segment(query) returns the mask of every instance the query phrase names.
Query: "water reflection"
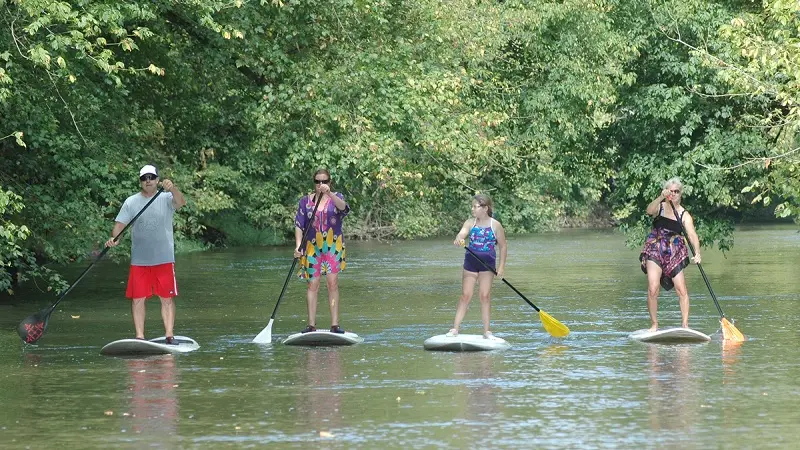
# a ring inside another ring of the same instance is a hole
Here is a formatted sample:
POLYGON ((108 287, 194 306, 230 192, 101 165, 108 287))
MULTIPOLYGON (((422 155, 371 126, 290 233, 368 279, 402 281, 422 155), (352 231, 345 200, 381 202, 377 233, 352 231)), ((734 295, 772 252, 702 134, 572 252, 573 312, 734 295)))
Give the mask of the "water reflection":
POLYGON ((736 384, 737 365, 739 364, 741 356, 741 346, 743 342, 723 339, 721 343, 722 355, 723 377, 723 384, 736 384))
POLYGON ((128 391, 130 395, 127 419, 124 423, 126 432, 136 434, 136 442, 147 443, 161 447, 177 447, 178 442, 177 433, 177 424, 179 408, 177 392, 176 363, 174 355, 164 355, 142 359, 130 359, 126 361, 129 378, 128 391))
POLYGON ((24 366, 27 368, 35 368, 39 366, 42 362, 42 358, 40 354, 31 352, 27 352, 23 354, 24 366))
POLYGON ((564 344, 559 341, 555 341, 546 346, 542 347, 539 351, 538 355, 539 355, 543 362, 550 361, 560 361, 559 358, 563 356, 566 350, 570 348, 569 346, 564 344))
MULTIPOLYGON (((463 392, 463 402, 457 400, 455 404, 461 404, 460 415, 463 419, 470 421, 484 422, 488 419, 497 415, 502 411, 498 397, 500 389, 497 385, 495 378, 497 369, 496 365, 502 363, 502 357, 488 352, 479 352, 477 353, 462 353, 454 355, 454 376, 458 379, 465 380, 465 388, 463 392)), ((481 436, 475 436, 477 443, 481 440, 481 436)))
POLYGON ((298 366, 302 385, 308 388, 301 391, 297 397, 297 403, 296 412, 302 423, 306 424, 309 428, 325 435, 333 430, 342 426, 342 391, 343 373, 340 349, 334 348, 310 348, 305 350, 298 366))
MULTIPOLYGON (((631 343, 621 335, 647 316, 634 306, 642 301, 641 276, 632 271, 637 251, 624 248, 623 238, 595 232, 568 232, 515 237, 514 262, 507 275, 522 292, 537 292, 541 305, 574 330, 560 345, 551 345, 537 320, 509 290, 494 312, 516 337, 513 349, 493 354, 443 354, 422 351, 419 344, 439 325, 452 320, 450 308, 436 307, 458 279, 444 240, 411 241, 398 245, 352 243, 363 267, 348 276, 348 312, 364 311, 351 317, 353 329, 373 330, 373 343, 348 349, 304 349, 283 345, 255 346, 245 343, 267 323, 250 323, 248 336, 230 333, 243 328, 242 320, 273 283, 280 288, 288 269, 267 259, 286 249, 259 248, 222 250, 181 256, 187 298, 195 299, 196 307, 185 310, 199 337, 210 344, 203 350, 175 358, 177 392, 161 391, 177 397, 179 443, 146 442, 148 430, 163 424, 137 418, 141 433, 132 432, 133 418, 120 416, 131 408, 134 383, 124 360, 99 355, 93 339, 64 312, 46 345, 22 347, 13 329, 21 318, 5 320, 9 331, 0 343, 0 394, 6 414, 0 414, 0 449, 57 445, 59 450, 98 448, 332 448, 423 448, 560 449, 789 448, 800 439, 800 413, 796 401, 800 368, 800 335, 794 324, 800 292, 800 237, 796 229, 786 233, 738 232, 736 246, 726 257, 714 250, 705 255, 724 296, 723 309, 734 317, 747 317, 746 335, 763 337, 732 348, 716 334, 712 343, 685 348, 631 343), (264 265, 264 283, 242 283, 264 265), (320 429, 336 435, 332 440, 319 439, 320 429), (238 260, 251 265, 236 276, 238 260), (298 403, 313 413, 296 413, 298 403)), ((119 309, 109 307, 106 294, 119 286, 118 267, 101 265, 75 304, 90 311, 95 336, 119 334, 119 309)), ((711 330, 718 327, 717 312, 706 291, 692 308, 711 330)), ((305 314, 304 302, 287 302, 279 314, 287 320, 305 314)), ((706 288, 698 270, 686 272, 698 290, 706 288)), ((43 306, 53 301, 50 296, 29 299, 43 306)), ((265 299, 268 315, 276 299, 265 299)), ((0 317, 19 313, 0 308, 0 317)))
POLYGON ((648 358, 650 371, 648 400, 651 428, 655 430, 691 430, 699 419, 698 415, 699 409, 698 400, 702 398, 698 381, 693 373, 693 351, 696 347, 692 345, 677 345, 671 346, 650 344, 648 348, 648 358))
MULTIPOLYGON (((723 370, 722 384, 726 386, 726 389, 734 389, 738 382, 738 378, 739 365, 741 357, 741 350, 743 342, 722 339, 721 344, 721 358, 723 370)), ((739 425, 738 416, 738 409, 740 405, 736 402, 722 402, 721 406, 724 424, 726 429, 733 429, 739 425)))

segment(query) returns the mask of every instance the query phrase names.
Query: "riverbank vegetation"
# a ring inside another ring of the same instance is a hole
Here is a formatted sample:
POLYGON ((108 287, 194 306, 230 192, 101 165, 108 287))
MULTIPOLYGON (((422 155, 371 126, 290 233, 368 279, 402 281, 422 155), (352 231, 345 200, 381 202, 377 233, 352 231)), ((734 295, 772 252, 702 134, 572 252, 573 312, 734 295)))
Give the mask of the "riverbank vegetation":
POLYGON ((596 222, 597 211, 639 239, 647 222, 643 209, 660 191, 660 182, 677 174, 687 183, 685 204, 694 213, 702 242, 725 249, 732 245, 733 218, 768 206, 780 217, 798 217, 800 210, 798 167, 800 8, 795 1, 606 0, 526 1, 433 0, 103 1, 0 0, 0 289, 9 290, 13 283, 41 277, 51 288, 64 285, 46 264, 67 263, 93 254, 108 236, 121 202, 138 188, 137 168, 152 162, 186 194, 190 204, 177 216, 176 235, 183 248, 283 243, 290 236, 298 196, 310 190, 314 169, 327 166, 353 209, 346 228, 352 239, 407 239, 453 232, 468 213, 469 197, 478 191, 490 194, 508 232, 532 232, 570 224, 596 222))

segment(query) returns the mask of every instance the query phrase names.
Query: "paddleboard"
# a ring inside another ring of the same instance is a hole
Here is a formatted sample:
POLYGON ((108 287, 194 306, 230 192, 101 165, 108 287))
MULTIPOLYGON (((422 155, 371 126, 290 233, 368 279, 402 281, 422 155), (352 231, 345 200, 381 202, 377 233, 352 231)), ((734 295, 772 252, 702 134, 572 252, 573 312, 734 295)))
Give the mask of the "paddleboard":
POLYGON ((424 341, 424 349, 434 351, 479 351, 502 350, 512 347, 508 342, 501 338, 494 336, 487 339, 481 335, 459 334, 457 336, 439 335, 431 337, 424 341))
POLYGON ((352 332, 338 333, 333 333, 329 331, 319 331, 303 333, 296 333, 289 336, 282 343, 287 345, 308 346, 342 346, 358 344, 363 342, 363 338, 352 332))
POLYGON ((176 353, 184 353, 193 351, 199 349, 199 344, 191 338, 183 336, 174 336, 174 341, 178 344, 166 344, 166 337, 162 337, 151 339, 152 340, 129 339, 125 339, 114 341, 104 346, 101 350, 101 354, 115 356, 154 355, 176 353))
POLYGON ((657 343, 699 343, 711 341, 711 337, 699 331, 688 328, 665 328, 652 332, 647 329, 638 330, 630 334, 629 338, 642 342, 657 343))

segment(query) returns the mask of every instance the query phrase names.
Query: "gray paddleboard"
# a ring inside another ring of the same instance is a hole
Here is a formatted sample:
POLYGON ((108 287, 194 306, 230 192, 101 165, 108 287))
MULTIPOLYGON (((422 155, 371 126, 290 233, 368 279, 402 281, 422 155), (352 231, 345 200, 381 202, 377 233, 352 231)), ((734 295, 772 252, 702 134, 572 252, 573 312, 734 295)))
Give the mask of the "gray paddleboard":
POLYGON ((424 346, 425 350, 438 351, 480 351, 503 350, 510 348, 511 346, 508 342, 501 338, 494 336, 490 338, 485 338, 481 335, 460 334, 456 336, 439 335, 431 337, 424 341, 424 346))
POLYGON ((363 342, 363 338, 354 333, 349 332, 341 333, 333 333, 329 331, 318 331, 303 333, 296 333, 289 336, 282 343, 287 345, 310 346, 342 346, 358 344, 363 342))
POLYGON ((688 328, 665 328, 651 332, 646 329, 636 331, 630 334, 629 338, 643 342, 656 343, 696 343, 709 342, 711 337, 699 331, 688 328))
POLYGON ((101 350, 102 355, 116 356, 153 355, 176 353, 184 353, 193 351, 199 349, 199 344, 192 339, 184 336, 173 336, 178 345, 172 344, 166 344, 166 337, 160 337, 149 340, 129 339, 125 339, 114 341, 104 346, 101 350))

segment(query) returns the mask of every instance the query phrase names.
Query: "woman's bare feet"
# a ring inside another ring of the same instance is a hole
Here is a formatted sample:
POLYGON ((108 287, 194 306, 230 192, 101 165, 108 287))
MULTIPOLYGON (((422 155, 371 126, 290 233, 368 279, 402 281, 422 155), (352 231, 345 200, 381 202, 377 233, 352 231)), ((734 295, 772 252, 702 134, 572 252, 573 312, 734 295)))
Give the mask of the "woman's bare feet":
POLYGON ((446 335, 448 337, 454 337, 458 336, 459 331, 455 328, 451 328, 446 335))

